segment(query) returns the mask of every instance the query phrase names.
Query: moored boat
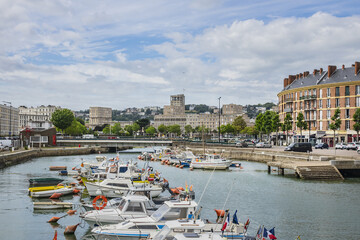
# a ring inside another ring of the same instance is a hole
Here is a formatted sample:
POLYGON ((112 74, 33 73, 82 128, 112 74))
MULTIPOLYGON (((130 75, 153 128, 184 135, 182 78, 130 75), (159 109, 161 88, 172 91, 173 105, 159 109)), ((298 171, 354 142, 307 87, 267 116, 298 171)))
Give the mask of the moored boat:
POLYGON ((49 197, 53 195, 55 193, 59 193, 63 195, 69 194, 73 193, 74 189, 73 187, 67 186, 66 187, 62 186, 54 186, 53 189, 44 190, 34 189, 29 189, 29 193, 31 197, 49 197))
POLYGON ((205 154, 204 156, 197 158, 193 160, 192 161, 190 165, 191 168, 208 169, 213 170, 211 169, 219 170, 223 170, 228 169, 232 162, 232 160, 227 160, 223 158, 222 159, 220 155, 212 154, 205 154))
POLYGON ((65 180, 64 179, 58 178, 31 178, 33 179, 29 179, 29 182, 30 186, 47 186, 56 185, 61 182, 65 180))
POLYGON ((74 203, 68 202, 57 202, 51 201, 53 202, 33 202, 34 211, 35 210, 46 210, 61 209, 72 208, 73 204, 74 203))

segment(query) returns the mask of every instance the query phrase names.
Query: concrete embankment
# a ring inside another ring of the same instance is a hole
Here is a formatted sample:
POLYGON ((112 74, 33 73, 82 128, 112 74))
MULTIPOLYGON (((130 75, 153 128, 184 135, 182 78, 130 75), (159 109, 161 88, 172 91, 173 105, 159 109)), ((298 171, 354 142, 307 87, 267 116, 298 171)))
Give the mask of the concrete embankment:
POLYGON ((57 156, 76 155, 80 155, 91 154, 99 152, 99 151, 103 152, 107 149, 96 147, 82 147, 80 148, 47 148, 27 150, 18 150, 14 152, 2 153, 0 156, 0 169, 10 166, 22 163, 34 158, 50 156, 57 156))

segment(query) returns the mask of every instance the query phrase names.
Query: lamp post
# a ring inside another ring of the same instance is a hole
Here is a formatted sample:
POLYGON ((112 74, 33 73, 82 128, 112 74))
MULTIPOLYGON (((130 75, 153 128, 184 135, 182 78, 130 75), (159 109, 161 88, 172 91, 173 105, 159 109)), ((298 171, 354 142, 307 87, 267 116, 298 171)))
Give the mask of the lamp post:
POLYGON ((11 104, 13 103, 5 101, 4 101, 2 102, 6 103, 10 105, 10 115, 9 128, 10 128, 9 131, 9 137, 11 137, 12 133, 11 129, 12 130, 11 122, 12 112, 12 108, 11 104))
POLYGON ((220 101, 221 97, 218 98, 219 102, 219 129, 218 130, 219 142, 220 144, 220 122, 221 114, 220 101))

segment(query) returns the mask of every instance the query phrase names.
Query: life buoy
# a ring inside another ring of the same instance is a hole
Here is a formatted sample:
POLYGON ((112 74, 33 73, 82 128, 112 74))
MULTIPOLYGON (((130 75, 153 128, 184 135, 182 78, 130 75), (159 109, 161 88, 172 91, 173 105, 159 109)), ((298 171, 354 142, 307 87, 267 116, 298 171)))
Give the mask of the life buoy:
POLYGON ((108 201, 106 197, 102 195, 98 195, 98 196, 94 198, 93 203, 93 205, 94 209, 99 210, 100 210, 106 207, 107 203, 107 201, 108 201), (97 201, 100 199, 102 199, 99 205, 98 206, 97 201))

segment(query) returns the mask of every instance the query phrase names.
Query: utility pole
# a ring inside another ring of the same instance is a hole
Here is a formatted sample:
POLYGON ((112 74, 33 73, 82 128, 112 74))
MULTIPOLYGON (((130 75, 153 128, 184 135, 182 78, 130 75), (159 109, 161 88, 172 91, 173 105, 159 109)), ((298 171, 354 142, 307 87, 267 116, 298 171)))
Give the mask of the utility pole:
POLYGON ((220 142, 220 124, 221 114, 220 101, 221 97, 218 98, 219 102, 219 127, 218 132, 219 144, 220 142))

